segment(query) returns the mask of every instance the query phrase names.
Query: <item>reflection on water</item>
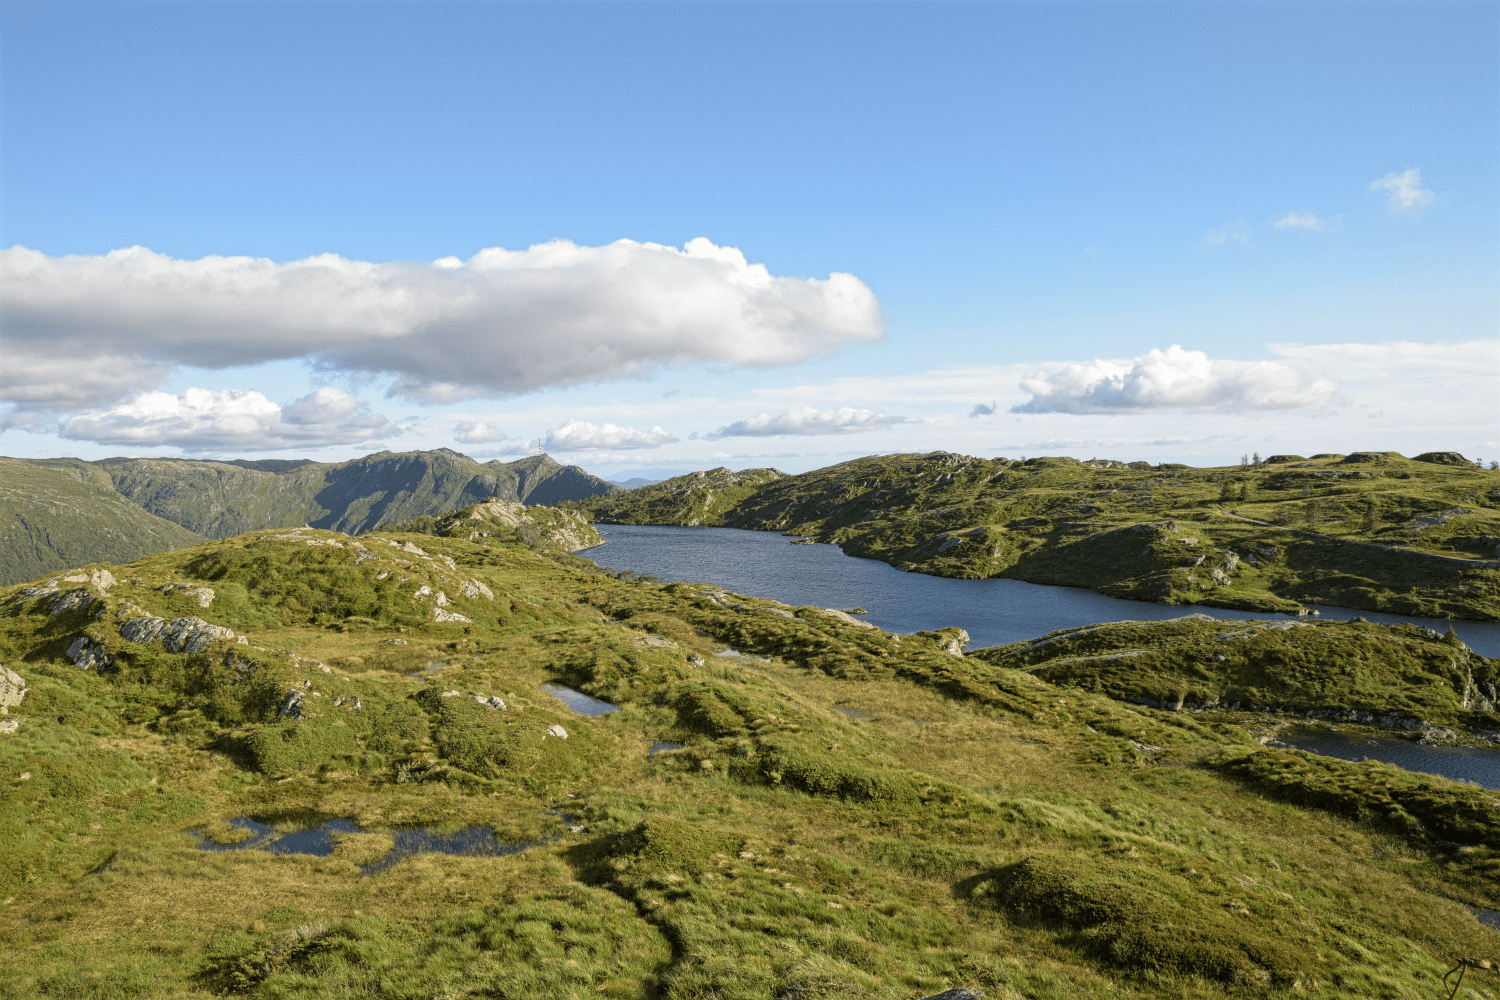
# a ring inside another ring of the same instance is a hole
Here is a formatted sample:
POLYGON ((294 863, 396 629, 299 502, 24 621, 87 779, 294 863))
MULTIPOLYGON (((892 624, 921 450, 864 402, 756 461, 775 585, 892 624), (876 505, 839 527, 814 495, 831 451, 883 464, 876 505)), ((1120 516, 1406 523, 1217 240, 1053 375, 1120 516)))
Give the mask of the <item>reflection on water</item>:
POLYGON ((679 749, 683 748, 683 744, 674 743, 670 742, 654 741, 648 751, 648 757, 652 757, 663 751, 679 749))
MULTIPOLYGON (((250 831, 252 836, 236 844, 220 844, 203 837, 200 828, 198 849, 219 853, 246 850, 260 850, 275 854, 300 854, 328 857, 338 844, 338 834, 380 832, 363 830, 347 818, 327 818, 314 814, 294 814, 270 819, 266 824, 244 816, 231 819, 228 824, 234 829, 250 831)), ((390 830, 394 848, 381 858, 360 866, 363 875, 375 875, 407 858, 426 853, 460 856, 505 856, 517 853, 536 844, 528 842, 505 843, 500 841, 494 830, 486 827, 471 827, 448 834, 430 827, 390 830)))
POLYGON ((571 688, 557 684, 543 684, 540 689, 562 701, 575 713, 587 716, 599 716, 619 711, 621 707, 595 699, 571 688))
MULTIPOLYGON (((608 568, 652 574, 664 580, 708 583, 740 593, 800 605, 834 608, 862 607, 870 611, 865 619, 888 631, 905 633, 960 625, 970 633, 973 648, 1005 644, 1080 625, 1120 620, 1162 620, 1199 612, 1225 621, 1283 616, 1196 606, 1167 605, 1114 599, 1080 588, 1037 585, 1009 579, 959 580, 903 572, 879 561, 849 557, 835 546, 823 544, 791 545, 779 533, 720 528, 695 528, 596 524, 608 544, 579 553, 608 568)), ((1500 656, 1500 623, 1453 621, 1460 638, 1482 656, 1500 656)), ((1375 623, 1411 622, 1446 632, 1450 621, 1324 607, 1323 619, 1362 617, 1375 623)))
POLYGON ((351 819, 339 818, 329 819, 313 814, 296 814, 277 818, 266 824, 243 816, 231 819, 228 824, 234 829, 248 831, 253 835, 234 844, 221 844, 204 838, 199 845, 199 849, 215 852, 224 852, 244 850, 263 850, 273 854, 304 854, 323 857, 330 855, 337 843, 336 834, 360 832, 351 819))
POLYGON ((1500 790, 1500 751, 1480 748, 1428 746, 1398 738, 1301 726, 1293 726, 1277 734, 1276 744, 1351 761, 1369 759, 1397 765, 1411 771, 1439 775, 1453 779, 1473 782, 1486 788, 1500 790))
POLYGON ((439 833, 431 829, 400 829, 392 831, 394 843, 392 850, 382 858, 361 866, 362 873, 368 875, 379 874, 405 859, 419 854, 430 853, 459 856, 508 856, 538 844, 531 842, 504 843, 500 841, 494 830, 483 827, 471 827, 448 834, 439 833))

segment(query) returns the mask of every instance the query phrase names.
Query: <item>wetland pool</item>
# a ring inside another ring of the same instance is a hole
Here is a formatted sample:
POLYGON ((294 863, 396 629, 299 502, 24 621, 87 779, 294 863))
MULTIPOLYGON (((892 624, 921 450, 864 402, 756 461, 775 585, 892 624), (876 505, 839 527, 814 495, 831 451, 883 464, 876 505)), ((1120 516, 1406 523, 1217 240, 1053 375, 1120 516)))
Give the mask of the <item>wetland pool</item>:
POLYGON ((193 833, 199 837, 198 849, 218 853, 257 849, 273 854, 301 854, 322 857, 329 856, 337 846, 341 835, 388 832, 394 841, 391 850, 381 857, 360 866, 362 875, 377 875, 407 858, 426 853, 465 856, 507 856, 537 845, 533 842, 506 843, 500 840, 494 830, 486 827, 472 827, 449 832, 436 828, 399 828, 386 831, 361 829, 351 819, 310 814, 297 814, 292 816, 266 817, 262 821, 247 817, 236 817, 228 821, 231 828, 249 835, 234 845, 208 839, 201 828, 193 833))

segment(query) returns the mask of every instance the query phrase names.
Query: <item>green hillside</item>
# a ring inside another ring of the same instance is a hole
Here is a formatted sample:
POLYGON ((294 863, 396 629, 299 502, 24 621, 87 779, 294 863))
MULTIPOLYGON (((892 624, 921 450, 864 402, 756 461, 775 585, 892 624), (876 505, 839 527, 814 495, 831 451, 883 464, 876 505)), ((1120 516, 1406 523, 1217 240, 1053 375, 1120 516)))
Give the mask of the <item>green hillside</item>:
MULTIPOLYGON (((1010 577, 1037 583, 1088 587, 1121 598, 1273 611, 1296 611, 1304 602, 1417 615, 1500 619, 1500 476, 1445 452, 1408 459, 1392 453, 1275 457, 1257 466, 1200 469, 1059 458, 983 460, 940 452, 926 455, 871 456, 792 477, 756 470, 765 481, 732 501, 723 495, 702 511, 675 502, 698 488, 691 476, 579 504, 597 522, 721 525, 805 536, 912 571, 963 578, 1010 577)), ((694 475, 727 478, 727 469, 694 475)))
POLYGON ((380 453, 343 463, 279 460, 219 462, 176 459, 38 460, 4 459, 7 478, 0 490, 0 516, 9 526, 0 547, 0 582, 13 583, 84 562, 125 562, 153 552, 260 529, 310 526, 350 532, 368 530, 382 523, 441 514, 488 500, 541 505, 619 492, 619 488, 572 466, 563 466, 543 454, 508 463, 480 463, 445 448, 430 452, 380 453))
POLYGON ((427 452, 382 452, 344 463, 299 463, 282 471, 249 467, 266 463, 227 463, 172 459, 109 459, 94 464, 106 471, 118 492, 148 511, 209 537, 219 538, 270 527, 298 527, 304 525, 353 533, 421 514, 435 515, 494 498, 533 505, 617 493, 619 488, 542 454, 508 463, 481 463, 445 448, 427 452))
POLYGON ((204 537, 147 512, 117 494, 106 474, 86 463, 49 467, 19 460, 0 458, 0 586, 18 583, 56 570, 89 562, 126 563, 146 555, 202 543, 204 537))
MULTIPOLYGON (((1369 712, 1394 725, 1458 726, 1470 741, 1500 726, 1492 708, 1496 665, 1437 635, 1359 623, 1112 623, 964 656, 958 628, 897 637, 843 613, 609 573, 564 551, 586 539, 567 512, 487 502, 408 533, 270 529, 146 557, 112 573, 0 591, 0 941, 0 997, 557 997, 907 1000, 965 986, 995 998, 1413 998, 1442 996, 1440 979, 1461 957, 1494 957, 1499 939, 1461 904, 1500 909, 1500 818, 1491 791, 1385 765, 1339 761, 1261 744, 1275 716, 1235 709, 1230 697, 1369 712), (262 850, 245 816, 279 836, 338 819, 326 856, 262 850), (490 854, 397 853, 411 827, 492 844, 490 854), (565 684, 623 709, 583 717, 541 688, 565 684), (1204 709, 1173 711, 1143 703, 1218 699, 1204 709)), ((1479 969, 1464 984, 1470 1000, 1492 986, 1479 969)))

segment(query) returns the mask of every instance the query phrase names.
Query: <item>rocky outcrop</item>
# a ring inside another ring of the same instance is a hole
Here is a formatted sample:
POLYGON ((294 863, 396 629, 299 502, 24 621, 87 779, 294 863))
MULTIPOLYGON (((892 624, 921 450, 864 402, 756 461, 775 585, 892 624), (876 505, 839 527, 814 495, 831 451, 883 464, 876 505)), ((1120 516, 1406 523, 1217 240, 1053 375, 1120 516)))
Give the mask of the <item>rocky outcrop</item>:
POLYGON ((471 619, 461 614, 449 611, 440 607, 433 607, 433 617, 435 621, 447 623, 470 623, 471 619))
POLYGON ((823 609, 823 613, 828 616, 834 618, 847 624, 866 629, 877 629, 877 626, 854 617, 848 613, 841 610, 831 609, 823 609))
POLYGON ((106 655, 101 644, 86 636, 78 636, 65 652, 66 657, 80 670, 92 669, 99 670, 105 668, 112 662, 112 658, 106 655))
POLYGON ((466 598, 475 599, 482 596, 488 600, 494 600, 493 591, 482 582, 476 579, 463 581, 460 587, 460 595, 466 598))
POLYGON ((0 715, 7 715, 9 708, 20 705, 26 693, 26 684, 24 679, 18 674, 8 668, 0 666, 0 715))
POLYGON ((111 587, 115 585, 116 581, 111 572, 105 569, 95 569, 87 572, 79 572, 62 577, 62 582, 77 583, 84 583, 102 595, 106 594, 111 587))
POLYGON ((68 612, 76 609, 85 610, 97 602, 99 598, 95 597, 89 590, 82 588, 65 591, 49 606, 49 615, 54 616, 68 612))
POLYGON ((1456 452, 1427 452, 1415 456, 1414 461, 1438 465, 1469 466, 1474 465, 1461 454, 1456 452))
POLYGON ((568 740, 568 734, 565 728, 558 724, 553 724, 548 726, 545 735, 553 736, 563 740, 568 740))
POLYGON ((301 690, 294 688, 288 690, 278 710, 278 716, 286 719, 297 720, 304 718, 303 711, 305 703, 305 693, 301 690))
POLYGON ((164 593, 182 593, 194 599, 200 608, 206 608, 210 607, 216 595, 213 588, 184 583, 165 585, 159 590, 164 593))
POLYGON ((168 651, 189 654, 201 653, 214 642, 221 639, 234 641, 237 637, 242 644, 249 642, 243 637, 238 637, 231 629, 214 625, 195 617, 183 617, 171 621, 153 616, 144 616, 127 620, 118 628, 123 639, 138 643, 149 643, 160 639, 168 651))
POLYGON ((935 631, 920 631, 914 634, 919 637, 930 639, 937 643, 943 652, 958 657, 964 657, 964 649, 970 644, 970 637, 966 630, 954 627, 935 631))

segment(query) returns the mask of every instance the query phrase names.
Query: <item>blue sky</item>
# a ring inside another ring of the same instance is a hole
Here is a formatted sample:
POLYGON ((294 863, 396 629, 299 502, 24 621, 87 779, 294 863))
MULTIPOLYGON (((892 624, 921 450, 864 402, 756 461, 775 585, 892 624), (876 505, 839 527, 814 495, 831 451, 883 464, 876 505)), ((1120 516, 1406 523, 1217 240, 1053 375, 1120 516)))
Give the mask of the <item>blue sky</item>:
POLYGON ((1248 451, 1452 450, 1500 458, 1496 169, 1500 162, 1500 8, 1493 4, 653 4, 67 3, 4 8, 0 45, 0 247, 22 247, 5 261, 5 455, 355 456, 373 450, 443 447, 502 459, 539 447, 598 472, 772 464, 793 472, 869 452, 944 449, 978 455, 1067 454, 1214 464, 1248 451), (349 324, 379 324, 429 280, 432 260, 566 240, 586 250, 625 240, 681 249, 699 237, 765 267, 784 302, 833 293, 802 280, 852 274, 879 312, 833 321, 824 300, 746 325, 701 351, 683 339, 713 340, 744 274, 734 262, 685 291, 702 257, 643 250, 580 257, 586 276, 515 305, 515 283, 486 290, 464 322, 413 318, 399 350, 364 346, 349 324), (216 255, 288 263, 323 254, 379 265, 413 261, 427 271, 344 271, 293 296, 277 270, 256 300, 292 297, 251 321, 218 277, 171 264, 216 255), (363 279, 394 295, 332 334, 316 324, 365 290, 363 279), (190 297, 192 316, 140 301, 141 270, 190 297), (646 329, 685 300, 731 295, 667 336, 646 329), (100 255, 137 245, 160 255, 128 266, 100 255), (532 377, 485 375, 537 352, 532 377), (589 324, 573 306, 599 296, 589 324))

